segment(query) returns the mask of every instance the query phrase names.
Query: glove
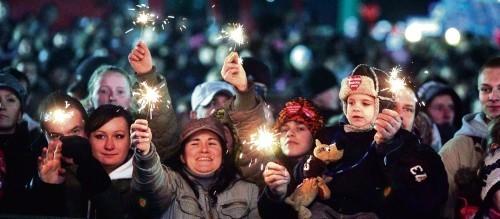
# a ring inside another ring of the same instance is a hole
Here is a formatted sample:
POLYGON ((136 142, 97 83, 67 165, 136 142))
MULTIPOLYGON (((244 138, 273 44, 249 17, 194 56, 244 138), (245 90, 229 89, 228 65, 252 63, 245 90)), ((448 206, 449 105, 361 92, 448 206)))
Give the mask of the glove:
POLYGON ((104 191, 111 185, 111 181, 108 174, 104 169, 99 161, 92 156, 91 146, 88 140, 82 137, 78 136, 64 136, 60 138, 60 139, 63 144, 62 149, 62 155, 69 158, 73 158, 73 161, 78 165, 77 172, 77 177, 79 181, 82 185, 83 190, 90 196, 97 194, 104 191))

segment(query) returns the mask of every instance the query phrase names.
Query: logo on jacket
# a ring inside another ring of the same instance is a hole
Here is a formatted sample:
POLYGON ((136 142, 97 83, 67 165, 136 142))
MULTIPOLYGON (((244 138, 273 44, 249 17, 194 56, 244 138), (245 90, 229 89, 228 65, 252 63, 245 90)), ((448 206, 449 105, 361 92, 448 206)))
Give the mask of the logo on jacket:
POLYGON ((423 169, 420 165, 413 166, 415 167, 410 168, 410 171, 415 178, 416 183, 417 182, 421 182, 424 181, 427 177, 427 176, 423 169))

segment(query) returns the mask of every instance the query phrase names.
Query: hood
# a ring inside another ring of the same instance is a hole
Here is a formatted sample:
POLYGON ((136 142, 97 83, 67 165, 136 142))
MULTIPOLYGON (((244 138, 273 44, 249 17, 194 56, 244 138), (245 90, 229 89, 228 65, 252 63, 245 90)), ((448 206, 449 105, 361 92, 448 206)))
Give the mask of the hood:
POLYGON ((129 160, 119 167, 110 173, 109 176, 111 180, 124 179, 131 179, 132 177, 132 172, 133 168, 132 161, 133 157, 132 156, 129 160))
POLYGON ((468 114, 463 117, 462 122, 462 127, 456 132, 454 136, 463 135, 475 137, 486 138, 488 132, 488 128, 483 115, 482 113, 471 113, 473 114, 468 114))

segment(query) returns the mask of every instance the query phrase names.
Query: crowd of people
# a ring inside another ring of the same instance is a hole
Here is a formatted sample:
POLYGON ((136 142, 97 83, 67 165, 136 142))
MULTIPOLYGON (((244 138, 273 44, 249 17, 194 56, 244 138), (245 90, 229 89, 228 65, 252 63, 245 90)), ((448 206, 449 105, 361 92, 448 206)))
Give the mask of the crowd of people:
POLYGON ((246 48, 239 52, 229 52, 224 44, 209 42, 209 37, 192 30, 181 34, 169 31, 158 34, 172 37, 163 45, 138 40, 127 47, 127 36, 104 24, 120 18, 114 14, 109 20, 92 21, 93 30, 70 30, 66 33, 50 31, 50 19, 30 17, 16 22, 0 17, 0 22, 12 28, 2 34, 0 85, 0 216, 10 217, 131 218, 468 218, 500 218, 499 192, 500 60, 498 48, 475 36, 468 36, 460 47, 449 47, 438 39, 430 39, 392 51, 363 32, 355 38, 336 36, 320 37, 308 34, 306 22, 297 17, 269 32, 253 32, 246 48), (398 64, 403 70, 399 75, 408 82, 402 89, 394 91, 388 71, 398 64), (148 89, 157 91, 159 99, 153 108, 143 105, 138 95, 148 89), (304 66, 295 65, 290 53, 299 46, 313 54, 311 60, 303 56, 304 66), (276 139, 265 142, 256 140, 256 134, 268 128, 276 139), (317 40, 323 40, 327 46, 318 49, 317 40), (322 159, 321 152, 336 158, 322 159), (175 56, 164 49, 178 51, 175 56), (291 35, 300 32, 300 40, 291 35))

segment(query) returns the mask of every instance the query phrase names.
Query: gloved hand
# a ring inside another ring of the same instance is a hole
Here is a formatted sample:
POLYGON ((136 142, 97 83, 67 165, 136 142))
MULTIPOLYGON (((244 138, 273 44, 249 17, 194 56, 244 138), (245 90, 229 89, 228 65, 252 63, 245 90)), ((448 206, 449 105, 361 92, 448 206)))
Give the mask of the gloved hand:
POLYGON ((62 155, 69 158, 73 158, 74 163, 78 165, 77 172, 77 177, 81 184, 85 192, 90 196, 97 194, 104 191, 110 186, 111 182, 108 173, 104 169, 99 161, 92 156, 91 147, 90 142, 86 139, 82 137, 78 136, 64 136, 60 138, 60 139, 63 144, 62 147, 62 155))

